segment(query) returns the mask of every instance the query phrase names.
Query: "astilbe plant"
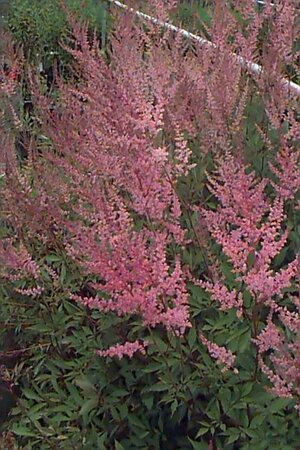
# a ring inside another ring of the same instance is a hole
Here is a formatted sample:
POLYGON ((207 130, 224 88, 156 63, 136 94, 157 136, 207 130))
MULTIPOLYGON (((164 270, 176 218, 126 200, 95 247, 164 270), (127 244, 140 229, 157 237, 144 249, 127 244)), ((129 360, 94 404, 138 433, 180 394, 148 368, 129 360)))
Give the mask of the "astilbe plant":
MULTIPOLYGON (((288 196, 282 182, 281 189, 273 183, 276 193, 266 195, 269 179, 258 180, 253 173, 243 163, 241 159, 228 154, 219 163, 216 174, 209 179, 210 190, 219 202, 216 210, 201 210, 200 217, 204 217, 207 227, 215 241, 220 245, 230 264, 235 275, 235 287, 230 289, 221 277, 216 276, 213 280, 201 280, 196 282, 210 294, 212 299, 218 303, 221 310, 235 308, 238 317, 251 321, 253 341, 257 347, 257 362, 273 385, 272 389, 278 396, 299 398, 299 332, 300 328, 299 303, 299 253, 285 267, 275 268, 274 261, 286 243, 288 234, 285 223, 284 201, 288 196), (263 361, 263 356, 271 351, 269 359, 273 365, 274 371, 263 361), (290 287, 297 292, 290 296, 287 304, 285 291, 290 287), (251 304, 246 307, 244 300, 245 292, 251 295, 251 304), (267 311, 266 325, 261 329, 261 324, 267 311)), ((292 179, 290 185, 291 190, 295 187, 292 179)), ((279 179, 282 174, 276 171, 279 179)))
POLYGON ((14 101, 19 87, 18 84, 18 77, 22 68, 23 60, 22 55, 19 49, 14 49, 10 36, 2 30, 0 33, 1 43, 0 52, 1 50, 0 71, 0 143, 1 147, 0 158, 1 176, 5 169, 6 165, 15 163, 15 158, 13 146, 13 134, 11 130, 20 128, 20 122, 14 108, 14 101))
MULTIPOLYGON (((162 325, 181 334, 189 324, 185 276, 179 254, 170 262, 167 257, 168 248, 171 243, 184 244, 184 232, 180 225, 181 207, 174 186, 178 177, 188 172, 190 153, 179 125, 174 127, 171 144, 163 138, 163 119, 167 97, 162 89, 163 83, 154 61, 142 63, 142 40, 147 34, 133 26, 131 16, 125 16, 119 26, 118 37, 113 38, 109 67, 99 53, 97 42, 89 43, 85 29, 74 28, 76 39, 70 52, 78 65, 81 81, 73 85, 56 80, 61 104, 55 111, 48 108, 47 100, 36 91, 36 107, 42 116, 42 131, 51 140, 51 147, 43 149, 42 157, 33 150, 30 157, 32 179, 11 176, 8 181, 13 184, 6 198, 6 206, 21 204, 17 217, 9 217, 16 227, 28 225, 29 233, 38 233, 39 238, 48 245, 63 231, 64 245, 69 255, 79 263, 83 272, 94 278, 92 287, 100 294, 92 297, 72 294, 72 298, 91 308, 114 312, 119 315, 138 314, 145 326, 162 325), (120 61, 126 61, 135 72, 128 78, 129 66, 120 67, 120 61), (172 146, 172 157, 167 145, 172 146), (135 37, 133 30, 140 33, 135 37), (101 298, 104 293, 109 299, 101 298), (135 59, 130 60, 130 52, 135 59)), ((176 91, 177 80, 172 80, 170 68, 165 80, 176 91)), ((161 38, 161 48, 165 45, 161 38)))
MULTIPOLYGON (((86 29, 73 23, 74 38, 70 43, 69 51, 74 60, 74 77, 67 82, 56 76, 55 89, 57 100, 47 97, 32 75, 32 89, 40 138, 31 142, 25 170, 8 164, 2 201, 8 222, 14 230, 17 244, 13 250, 10 238, 1 249, 0 257, 9 248, 7 269, 14 278, 18 263, 22 273, 31 271, 36 284, 31 289, 38 289, 38 269, 23 247, 37 240, 48 249, 61 248, 79 265, 83 274, 92 279, 93 296, 79 291, 70 293, 70 297, 86 306, 122 316, 137 315, 145 328, 160 325, 181 335, 190 325, 186 279, 191 277, 182 262, 181 249, 187 245, 183 223, 183 209, 194 209, 181 195, 177 182, 189 177, 194 166, 190 160, 202 161, 203 155, 212 155, 217 165, 217 175, 208 175, 209 190, 218 204, 216 211, 201 207, 201 215, 210 234, 220 246, 232 265, 236 287, 231 290, 215 269, 210 280, 196 281, 217 301, 221 310, 235 308, 239 319, 251 320, 254 340, 258 349, 257 360, 279 393, 294 393, 298 382, 295 370, 285 371, 288 365, 298 368, 297 301, 292 297, 288 310, 283 304, 287 297, 284 291, 297 281, 298 261, 296 257, 280 269, 274 268, 274 260, 287 242, 288 232, 285 223, 284 202, 294 201, 299 184, 298 154, 295 149, 300 127, 294 111, 296 99, 281 81, 288 64, 294 63, 293 40, 295 2, 287 1, 289 15, 278 6, 272 9, 268 4, 261 14, 256 9, 255 2, 241 1, 236 6, 235 14, 224 2, 216 2, 213 19, 207 32, 214 46, 198 47, 195 54, 182 55, 182 37, 151 24, 141 24, 128 11, 117 19, 105 56, 100 54, 97 41, 88 38, 86 29), (244 162, 244 150, 244 110, 254 93, 260 95, 269 129, 258 128, 269 160, 278 146, 282 149, 270 165, 269 177, 258 178, 244 162), (244 58, 258 60, 266 70, 250 80, 233 51, 244 58), (279 320, 296 335, 292 343, 280 339, 276 332, 279 320), (272 359, 275 375, 262 360, 262 354, 271 349, 275 351, 272 359), (245 291, 252 295, 251 308, 245 308, 245 291), (193 156, 188 143, 196 138, 197 153, 193 156), (258 324, 267 310, 266 329, 259 329, 258 324), (270 139, 270 128, 279 135, 276 144, 270 139), (272 66, 272 45, 273 41, 278 51, 272 66), (267 33, 262 47, 258 44, 262 33, 267 33), (275 31, 277 24, 282 32, 279 38, 275 31)), ((147 343, 137 339, 99 352, 103 356, 132 356, 136 350, 144 351, 147 343)), ((200 338, 214 359, 228 367, 234 364, 234 354, 208 341, 201 332, 200 338)), ((157 7, 163 21, 166 17, 162 1, 148 3, 149 8, 157 7)), ((197 189, 198 202, 205 201, 205 189, 197 189)))

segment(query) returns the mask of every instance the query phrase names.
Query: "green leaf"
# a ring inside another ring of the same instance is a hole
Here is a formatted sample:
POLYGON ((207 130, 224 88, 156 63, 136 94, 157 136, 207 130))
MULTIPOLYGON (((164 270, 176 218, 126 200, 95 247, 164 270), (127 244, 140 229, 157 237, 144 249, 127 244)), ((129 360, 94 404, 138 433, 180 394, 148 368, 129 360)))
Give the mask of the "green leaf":
POLYGON ((49 411, 52 412, 58 412, 65 413, 67 417, 68 415, 69 417, 73 416, 73 411, 68 405, 64 404, 60 404, 53 407, 49 408, 49 411))
POLYGON ((148 395, 144 397, 143 398, 143 402, 149 411, 152 409, 153 405, 154 399, 153 395, 148 395))
POLYGON ((228 435, 228 439, 226 440, 226 444, 228 445, 236 441, 240 436, 240 431, 234 428, 232 428, 227 430, 228 435))
POLYGON ((250 427, 254 429, 258 427, 264 422, 265 418, 265 416, 261 415, 257 415, 251 420, 250 427))
POLYGON ((28 388, 23 388, 22 391, 26 398, 33 400, 39 401, 39 403, 42 399, 37 393, 33 391, 28 388))
POLYGON ((207 8, 201 7, 198 8, 198 13, 201 20, 207 24, 209 24, 211 20, 211 19, 208 13, 207 12, 207 8))
POLYGON ((254 439, 255 438, 256 438, 258 434, 257 431, 252 430, 248 428, 243 431, 248 435, 246 436, 248 436, 254 439))
POLYGON ((79 415, 83 415, 82 416, 86 415, 93 409, 97 407, 98 403, 98 399, 95 395, 95 397, 90 399, 84 403, 79 412, 79 415))
POLYGON ((188 439, 189 441, 192 445, 193 450, 207 450, 207 443, 199 442, 193 440, 189 438, 188 439))
POLYGON ((123 389, 114 389, 112 393, 113 398, 114 397, 118 397, 116 398, 120 397, 123 398, 124 396, 128 396, 129 392, 127 390, 123 389))
POLYGON ((121 420, 122 419, 127 419, 128 417, 128 409, 127 404, 123 404, 119 403, 118 408, 121 420))
POLYGON ((62 264, 60 273, 60 277, 59 278, 62 285, 66 279, 67 270, 65 264, 62 264))
POLYGON ((274 259, 274 263, 277 267, 282 265, 283 262, 287 255, 288 249, 288 247, 284 247, 280 252, 274 259))
POLYGON ((242 353, 242 352, 246 351, 249 347, 249 345, 251 342, 251 331, 249 330, 240 336, 240 337, 238 341, 238 351, 242 353))
POLYGON ((12 432, 20 436, 35 437, 38 435, 32 431, 28 428, 24 426, 19 426, 15 424, 13 424, 12 428, 12 432))
POLYGON ((208 407, 206 413, 208 417, 215 420, 219 420, 220 418, 220 411, 219 402, 214 399, 213 400, 208 407))
POLYGON ((287 407, 291 400, 286 398, 278 398, 274 400, 273 401, 269 407, 269 412, 272 413, 277 413, 281 410, 282 410, 286 407, 287 407))
POLYGON ((167 351, 168 347, 168 346, 157 334, 152 340, 153 345, 160 351, 158 352, 165 353, 167 351))
POLYGON ((91 394, 96 392, 96 388, 95 387, 88 378, 84 377, 84 378, 77 379, 75 380, 75 384, 81 388, 84 392, 89 393, 91 394))
POLYGON ((115 440, 115 450, 124 450, 124 448, 119 442, 115 440))
POLYGON ((176 398, 172 403, 171 406, 171 417, 173 417, 173 416, 176 411, 178 406, 178 402, 176 398))
POLYGON ((65 440, 69 439, 68 436, 64 435, 58 435, 57 438, 59 440, 65 440))
POLYGON ((128 419, 129 420, 129 424, 140 429, 144 430, 145 428, 145 426, 143 422, 135 415, 131 414, 128 419))
POLYGON ((51 262, 58 262, 62 261, 62 257, 54 254, 50 254, 45 257, 46 261, 51 262))
POLYGON ((72 402, 74 402, 79 406, 81 406, 84 400, 83 399, 80 395, 76 387, 71 384, 72 383, 66 382, 66 386, 70 394, 71 394, 72 402))
POLYGON ((243 386, 241 390, 241 397, 246 397, 251 392, 253 387, 253 383, 247 383, 244 385, 243 386))
POLYGON ((156 372, 157 371, 161 369, 162 365, 162 363, 158 362, 155 362, 147 364, 147 366, 143 368, 143 372, 146 373, 156 372))
POLYGON ((43 403, 38 403, 32 406, 29 411, 29 414, 34 414, 36 413, 45 407, 46 403, 42 402, 43 403))
POLYGON ((194 325, 189 331, 188 336, 188 343, 190 348, 193 349, 195 343, 197 339, 196 328, 194 325))
POLYGON ((203 427, 201 427, 198 431, 195 438, 197 439, 198 438, 202 436, 208 432, 209 430, 209 428, 203 427))
POLYGON ((105 442, 107 438, 107 433, 105 432, 97 436, 97 440, 98 448, 100 450, 104 450, 108 447, 105 446, 105 442))
POLYGON ((157 392, 163 392, 161 391, 169 390, 170 386, 168 384, 162 383, 157 383, 147 389, 150 391, 157 392))
POLYGON ((230 389, 226 388, 222 388, 219 392, 219 393, 218 397, 220 401, 224 412, 225 412, 229 409, 231 401, 231 393, 230 389))

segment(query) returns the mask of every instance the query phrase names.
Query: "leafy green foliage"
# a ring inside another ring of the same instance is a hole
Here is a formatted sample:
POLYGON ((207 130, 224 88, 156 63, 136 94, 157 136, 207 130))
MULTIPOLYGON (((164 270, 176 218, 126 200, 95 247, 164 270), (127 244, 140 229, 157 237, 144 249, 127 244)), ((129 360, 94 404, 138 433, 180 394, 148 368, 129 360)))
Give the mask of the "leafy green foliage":
POLYGON ((86 0, 84 3, 80 0, 66 0, 64 3, 59 0, 11 0, 7 18, 8 27, 12 33, 15 40, 22 45, 26 56, 27 60, 38 63, 42 62, 45 68, 49 68, 57 58, 62 62, 68 62, 67 54, 62 50, 61 45, 67 37, 69 28, 65 13, 62 8, 63 3, 75 18, 89 22, 91 30, 97 29, 101 41, 104 47, 107 30, 107 20, 105 3, 93 0, 86 0))
MULTIPOLYGON (((137 355, 131 360, 105 360, 95 355, 95 349, 113 345, 122 335, 125 324, 122 319, 86 310, 68 299, 68 292, 88 287, 88 281, 79 276, 78 270, 64 255, 52 252, 47 255, 40 255, 39 266, 50 266, 59 276, 55 291, 46 269, 43 278, 44 293, 34 301, 16 294, 7 286, 2 286, 1 314, 6 326, 14 330, 14 348, 20 350, 8 375, 18 398, 10 416, 10 421, 2 424, 2 428, 11 430, 19 445, 29 449, 92 449, 144 449, 205 448, 212 439, 218 448, 266 449, 271 447, 278 449, 294 448, 298 441, 297 430, 297 417, 290 402, 274 398, 266 392, 260 380, 252 374, 255 364, 255 351, 249 344, 250 327, 238 320, 233 313, 216 313, 206 293, 199 288, 190 286, 190 297, 193 326, 184 337, 178 338, 162 329, 150 330, 147 356, 137 355), (221 372, 198 339, 197 330, 203 330, 209 336, 212 332, 216 342, 238 352, 239 375, 221 372)), ((138 321, 130 326, 139 328, 138 321)))

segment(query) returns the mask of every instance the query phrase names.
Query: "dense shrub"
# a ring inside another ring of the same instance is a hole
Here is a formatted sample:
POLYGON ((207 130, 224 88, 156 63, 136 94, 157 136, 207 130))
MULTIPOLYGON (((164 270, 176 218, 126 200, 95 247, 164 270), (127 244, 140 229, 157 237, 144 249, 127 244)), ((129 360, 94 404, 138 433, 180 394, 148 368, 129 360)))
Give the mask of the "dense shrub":
POLYGON ((104 3, 100 1, 88 0, 66 0, 65 2, 58 0, 11 0, 5 20, 9 29, 12 33, 14 40, 23 46, 23 49, 28 61, 32 61, 36 63, 42 63, 47 70, 52 66, 54 58, 58 58, 65 63, 68 61, 67 55, 62 49, 60 44, 64 41, 68 33, 68 24, 63 6, 68 7, 71 12, 79 19, 89 21, 91 31, 96 28, 100 38, 105 44, 106 24, 106 12, 104 3))
MULTIPOLYGON (((68 81, 58 76, 54 80, 55 91, 49 94, 31 71, 35 131, 29 142, 27 162, 18 163, 9 137, 3 138, 1 192, 2 219, 0 253, 2 285, 1 317, 8 330, 1 337, 12 347, 1 355, 3 388, 15 405, 3 429, 14 434, 3 434, 3 440, 30 448, 185 449, 296 449, 299 441, 299 265, 300 232, 299 227, 299 121, 296 114, 297 98, 280 80, 291 68, 297 73, 294 32, 296 11, 293 1, 284 1, 285 8, 267 6, 262 10, 246 2, 216 2, 205 30, 216 46, 188 47, 184 38, 149 23, 145 26, 128 12, 116 13, 105 55, 85 28, 70 19, 74 37, 68 49, 74 64, 68 81), (231 52, 261 62, 264 72, 252 77, 231 52)), ((8 106, 18 80, 4 73, 1 88, 2 101, 8 106)), ((161 19, 167 18, 166 2, 147 2, 148 11, 161 19)), ((174 2, 168 2, 172 15, 174 2)))

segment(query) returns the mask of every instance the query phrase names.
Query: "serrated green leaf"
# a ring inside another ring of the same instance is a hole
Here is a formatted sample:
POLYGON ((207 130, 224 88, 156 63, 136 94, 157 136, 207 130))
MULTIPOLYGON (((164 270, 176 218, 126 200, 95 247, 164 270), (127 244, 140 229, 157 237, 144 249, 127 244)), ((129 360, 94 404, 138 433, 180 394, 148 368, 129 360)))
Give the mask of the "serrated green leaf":
POLYGON ((132 425, 133 425, 138 428, 143 430, 145 427, 144 423, 135 415, 131 414, 128 418, 129 424, 132 425))
POLYGON ((278 413, 279 411, 284 409, 289 404, 291 400, 290 399, 282 398, 278 398, 274 400, 273 400, 269 407, 269 412, 272 413, 278 413))
POLYGON ((79 415, 84 416, 88 414, 91 410, 97 407, 98 403, 98 399, 95 395, 95 397, 88 400, 84 403, 79 412, 79 415))
POLYGON ((22 391, 26 398, 33 400, 39 401, 39 403, 42 399, 37 393, 32 390, 31 390, 28 388, 23 388, 22 391))
POLYGON ((209 430, 209 428, 201 427, 198 431, 195 437, 196 439, 202 436, 208 432, 209 430))
POLYGON ((228 438, 226 440, 226 444, 228 445, 234 442, 239 439, 241 433, 240 432, 240 431, 234 428, 230 429, 227 429, 228 438))
POLYGON ((265 418, 265 416, 261 415, 257 415, 251 420, 250 427, 254 429, 258 427, 264 422, 265 418))
POLYGON ((20 436, 32 437, 36 437, 37 435, 37 434, 28 428, 24 426, 13 424, 12 427, 12 432, 20 436))
POLYGON ((247 383, 243 385, 241 391, 241 397, 245 397, 249 395, 253 388, 253 383, 247 383))

